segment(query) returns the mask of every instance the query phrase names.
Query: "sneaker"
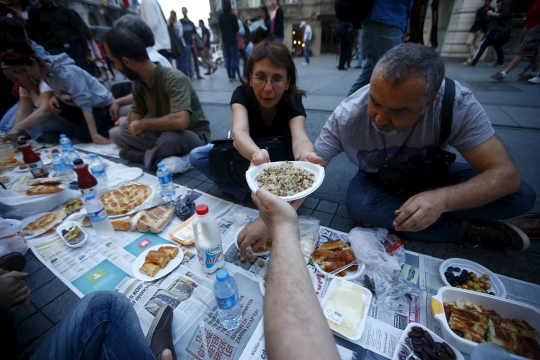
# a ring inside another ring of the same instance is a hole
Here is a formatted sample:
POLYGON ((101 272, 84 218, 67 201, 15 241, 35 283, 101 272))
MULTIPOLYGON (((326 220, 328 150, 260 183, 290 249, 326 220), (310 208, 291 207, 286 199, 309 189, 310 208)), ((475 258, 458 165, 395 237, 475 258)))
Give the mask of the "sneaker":
POLYGON ((300 65, 309 65, 309 63, 305 62, 304 62, 300 65))
POLYGON ((500 72, 490 76, 492 78, 498 81, 503 81, 505 77, 506 76, 502 76, 504 75, 500 72))
POLYGON ((518 81, 527 81, 534 77, 532 74, 525 74, 519 73, 518 76, 518 81))
POLYGON ((206 79, 204 77, 200 76, 199 77, 198 75, 197 80, 201 80, 206 79))
POLYGON ((540 84, 540 76, 536 76, 528 80, 529 83, 536 84, 540 84))
POLYGON ((207 72, 203 74, 206 75, 208 76, 213 74, 211 72, 207 72))
POLYGON ((218 69, 217 65, 216 67, 213 68, 212 73, 215 73, 218 69))
POLYGON ((475 67, 475 63, 467 61, 468 62, 464 62, 463 65, 466 66, 471 67, 475 67))
POLYGON ((132 162, 143 162, 145 152, 134 148, 128 148, 121 148, 119 154, 120 157, 125 160, 132 162))
POLYGON ((161 309, 155 317, 148 332, 146 339, 151 350, 156 359, 161 359, 163 351, 166 349, 170 350, 173 360, 177 359, 174 348, 174 344, 172 334, 173 310, 170 306, 166 306, 161 309))
POLYGON ((500 68, 504 66, 504 64, 499 63, 495 61, 495 62, 489 64, 488 66, 493 67, 495 67, 500 68))
POLYGON ((513 250, 525 250, 530 246, 530 241, 526 234, 517 227, 507 222, 501 221, 477 220, 468 220, 464 222, 465 235, 463 239, 467 242, 474 243, 487 247, 500 250, 506 249, 513 250))

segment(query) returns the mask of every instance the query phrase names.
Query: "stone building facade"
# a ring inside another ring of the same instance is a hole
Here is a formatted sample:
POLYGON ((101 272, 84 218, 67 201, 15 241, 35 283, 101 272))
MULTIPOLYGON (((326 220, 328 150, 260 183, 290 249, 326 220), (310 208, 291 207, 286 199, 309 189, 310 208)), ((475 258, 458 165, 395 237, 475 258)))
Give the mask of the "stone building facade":
POLYGON ((77 11, 89 26, 98 26, 111 27, 114 21, 126 13, 139 14, 138 9, 131 8, 128 10, 123 7, 122 0, 56 0, 57 3, 63 6, 77 11))

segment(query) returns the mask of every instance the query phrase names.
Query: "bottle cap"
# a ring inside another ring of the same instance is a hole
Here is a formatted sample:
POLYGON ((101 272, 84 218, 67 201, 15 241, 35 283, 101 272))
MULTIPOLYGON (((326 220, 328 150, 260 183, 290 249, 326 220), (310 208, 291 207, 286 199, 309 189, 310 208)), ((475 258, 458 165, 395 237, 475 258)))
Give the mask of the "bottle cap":
POLYGON ((164 168, 164 166, 165 166, 163 162, 159 162, 157 165, 158 168, 164 168))
POLYGON ((65 138, 66 136, 66 134, 60 134, 60 138, 65 138))
POLYGON ((97 154, 93 153, 92 155, 91 153, 91 158, 96 158, 99 156, 97 154))
POLYGON ((58 158, 59 156, 59 154, 57 153, 53 153, 52 156, 54 158, 58 158))
POLYGON ((95 194, 91 193, 89 195, 88 193, 85 197, 86 200, 89 201, 95 199, 95 194))
POLYGON ((20 140, 16 143, 19 145, 24 145, 27 143, 23 140, 20 140))
POLYGON ((199 215, 203 215, 207 214, 209 210, 207 205, 203 204, 196 206, 196 213, 199 215))
POLYGON ((216 276, 216 280, 221 283, 222 282, 226 282, 229 278, 229 274, 227 270, 225 269, 221 269, 217 271, 216 276))
POLYGON ((74 166, 75 165, 79 165, 84 163, 83 162, 82 159, 77 159, 73 161, 74 166))

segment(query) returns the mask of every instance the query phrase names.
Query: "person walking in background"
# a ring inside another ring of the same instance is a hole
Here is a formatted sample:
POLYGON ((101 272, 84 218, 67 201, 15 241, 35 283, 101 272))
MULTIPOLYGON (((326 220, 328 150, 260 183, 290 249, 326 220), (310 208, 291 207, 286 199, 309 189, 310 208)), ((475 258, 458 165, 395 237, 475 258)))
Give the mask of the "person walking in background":
POLYGON ((228 76, 231 83, 235 80, 235 75, 238 71, 238 55, 237 34, 239 30, 239 25, 236 17, 232 12, 230 0, 222 0, 222 7, 223 11, 218 20, 222 38, 222 43, 223 53, 225 57, 228 76))
POLYGON ((530 58, 532 65, 532 72, 533 78, 528 81, 532 83, 540 83, 538 76, 538 64, 535 59, 540 43, 540 0, 536 0, 535 2, 529 10, 527 14, 523 37, 516 55, 506 69, 499 73, 490 76, 497 81, 503 81, 508 73, 510 73, 521 61, 525 57, 530 58), (537 78, 537 81, 532 79, 537 78))
POLYGON ((181 71, 187 76, 184 68, 183 61, 184 52, 187 52, 185 41, 183 37, 183 28, 182 23, 178 20, 176 12, 177 11, 171 10, 168 22, 169 26, 172 26, 176 31, 178 37, 183 47, 183 51, 179 58, 175 58, 176 68, 181 71))
POLYGON ((270 28, 271 40, 273 41, 284 42, 284 14, 283 10, 279 4, 279 0, 270 0, 270 4, 272 8, 272 13, 270 17, 270 28))
POLYGON ((492 45, 497 55, 497 60, 488 66, 495 67, 502 67, 504 64, 504 56, 502 46, 510 41, 511 27, 510 21, 513 10, 513 2, 510 0, 497 0, 496 4, 497 8, 496 12, 488 11, 487 15, 490 17, 490 21, 488 25, 488 31, 476 53, 472 61, 464 65, 474 67, 489 45, 492 45))
POLYGON ((305 62, 301 64, 303 65, 307 65, 310 63, 309 56, 309 51, 310 45, 312 38, 313 35, 311 26, 309 25, 304 21, 302 21, 300 25, 300 26, 303 30, 303 41, 305 45, 304 50, 305 62))
POLYGON ((210 47, 211 49, 210 40, 210 32, 205 25, 203 20, 199 20, 199 27, 201 28, 203 45, 204 45, 204 49, 201 50, 201 55, 203 63, 206 65, 207 69, 206 75, 210 75, 217 70, 217 66, 215 66, 210 58, 210 47))
POLYGON ((252 41, 254 45, 256 45, 261 42, 269 38, 271 25, 268 9, 264 4, 258 7, 259 15, 247 21, 249 26, 252 22, 257 22, 260 24, 252 33, 252 41))
POLYGON ((51 0, 39 0, 39 3, 30 9, 28 16, 29 21, 27 29, 29 37, 41 45, 52 55, 57 55, 65 52, 69 57, 75 61, 76 65, 88 72, 90 70, 88 61, 89 53, 86 40, 76 19, 69 9, 55 3, 51 0))
POLYGON ((362 68, 364 57, 362 50, 362 46, 361 37, 362 30, 360 29, 358 32, 358 45, 357 43, 358 54, 357 63, 355 67, 353 68, 358 69, 362 68))
POLYGON ((167 22, 160 6, 157 0, 142 0, 141 5, 141 17, 152 30, 154 35, 155 43, 154 48, 170 62, 172 62, 171 49, 171 42, 167 26, 167 22))
POLYGON ((490 6, 492 0, 484 0, 484 5, 476 10, 475 21, 469 31, 469 34, 466 43, 468 47, 470 55, 464 65, 468 65, 472 61, 479 46, 486 33, 489 21, 488 12, 491 11, 495 11, 495 9, 490 6))
MULTIPOLYGON (((245 39, 246 35, 246 30, 242 21, 239 19, 238 14, 238 9, 234 8, 236 9, 233 9, 233 13, 236 17, 237 15, 237 20, 239 28, 239 30, 237 34, 237 43, 239 55, 241 56, 243 61, 243 65, 242 68, 245 69, 245 66, 247 62, 246 45, 245 39)), ((240 73, 238 70, 238 75, 240 79, 240 73)), ((245 70, 243 70, 244 72, 244 77, 245 75, 245 70)), ((238 67, 240 68, 240 63, 238 67)))
POLYGON ((407 31, 409 15, 413 4, 413 0, 374 0, 370 14, 362 23, 362 52, 366 60, 362 68, 362 72, 349 91, 347 97, 351 95, 363 86, 369 84, 373 69, 378 61, 387 51, 396 46, 403 43, 403 39, 407 31))
POLYGON ((352 23, 343 21, 340 21, 337 26, 337 30, 340 41, 340 54, 339 61, 338 70, 346 70, 345 66, 347 63, 349 68, 352 54, 352 42, 354 35, 354 29, 352 23))
POLYGON ((195 80, 193 72, 191 65, 191 61, 193 49, 193 36, 195 32, 195 25, 189 19, 187 15, 188 11, 186 7, 182 7, 182 11, 183 17, 180 21, 182 28, 184 44, 184 50, 182 56, 182 66, 186 75, 191 81, 195 80))

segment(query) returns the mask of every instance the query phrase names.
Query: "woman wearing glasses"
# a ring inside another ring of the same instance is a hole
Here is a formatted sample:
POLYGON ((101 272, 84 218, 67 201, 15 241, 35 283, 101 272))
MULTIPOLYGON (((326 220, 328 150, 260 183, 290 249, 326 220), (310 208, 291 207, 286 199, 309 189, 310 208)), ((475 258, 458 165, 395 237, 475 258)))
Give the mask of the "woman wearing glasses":
MULTIPOLYGON (((272 137, 291 138, 292 149, 286 149, 294 155, 294 159, 320 162, 320 159, 305 159, 304 154, 314 151, 313 143, 308 138, 305 125, 306 113, 302 104, 302 96, 305 92, 297 88, 297 73, 293 60, 287 47, 283 43, 265 41, 255 47, 247 62, 246 69, 246 81, 236 88, 231 98, 232 120, 232 133, 234 137, 234 147, 245 159, 250 160, 253 165, 258 165, 266 162, 286 159, 271 159, 268 151, 258 146, 258 141, 272 137)), ((220 179, 210 176, 208 154, 214 145, 210 144, 193 150, 190 155, 190 163, 215 183, 220 189, 233 195, 242 201, 249 192, 241 188, 226 179, 220 179)))

